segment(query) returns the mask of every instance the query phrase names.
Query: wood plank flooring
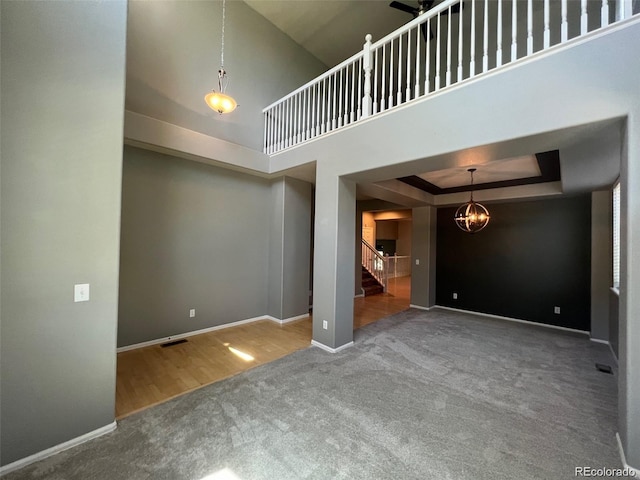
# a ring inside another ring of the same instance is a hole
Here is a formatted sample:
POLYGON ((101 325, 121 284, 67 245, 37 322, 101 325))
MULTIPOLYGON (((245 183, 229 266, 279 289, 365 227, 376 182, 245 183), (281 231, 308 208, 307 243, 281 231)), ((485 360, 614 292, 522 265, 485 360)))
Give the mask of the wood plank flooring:
MULTIPOLYGON (((187 342, 164 348, 156 345, 119 353, 117 357, 116 414, 118 419, 193 390, 279 358, 309 346, 312 334, 312 319, 308 318, 282 325, 266 320, 189 337, 187 342)), ((410 277, 390 279, 388 293, 367 297, 355 298, 354 303, 354 329, 358 328, 409 307, 410 293, 410 277)))

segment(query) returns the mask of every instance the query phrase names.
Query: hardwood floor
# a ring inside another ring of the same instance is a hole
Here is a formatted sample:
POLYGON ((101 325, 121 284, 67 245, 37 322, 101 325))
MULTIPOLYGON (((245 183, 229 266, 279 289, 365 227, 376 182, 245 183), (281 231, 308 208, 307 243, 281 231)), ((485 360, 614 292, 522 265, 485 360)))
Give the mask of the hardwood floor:
MULTIPOLYGON (((312 334, 312 319, 308 318, 282 325, 266 320, 189 337, 186 342, 164 348, 156 345, 119 353, 117 357, 116 418, 121 418, 193 390, 279 358, 309 346, 312 334)), ((410 293, 410 276, 389 280, 388 293, 354 299, 354 329, 358 328, 409 307, 410 293)))
POLYGON ((367 297, 354 298, 354 329, 356 329, 390 315, 409 308, 411 284, 411 276, 401 277, 389 279, 388 289, 386 293, 367 297))

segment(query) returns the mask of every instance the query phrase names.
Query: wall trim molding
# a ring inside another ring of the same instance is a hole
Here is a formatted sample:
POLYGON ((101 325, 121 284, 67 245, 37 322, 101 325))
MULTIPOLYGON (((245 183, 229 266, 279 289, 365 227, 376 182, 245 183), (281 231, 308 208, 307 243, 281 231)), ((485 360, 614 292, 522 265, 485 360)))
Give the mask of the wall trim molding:
POLYGON ((145 347, 185 338, 192 336, 241 325, 254 322, 261 320, 272 320, 280 322, 274 318, 264 315, 260 316, 238 321, 215 326, 165 337, 117 348, 115 352, 120 353, 145 347))
POLYGON ((582 330, 575 329, 536 322, 508 317, 466 310, 437 305, 434 308, 464 313, 495 319, 508 321, 553 329, 581 334, 589 336, 590 332, 582 330))
POLYGON ((628 464, 626 460, 626 456, 624 450, 619 433, 620 432, 616 432, 616 439, 619 452, 623 467, 625 469, 633 470, 636 473, 640 473, 640 468, 635 468, 628 464))
POLYGON ((315 340, 311 340, 311 345, 317 347, 330 353, 337 353, 345 349, 353 346, 354 342, 352 341, 339 347, 335 348, 329 347, 315 340))
POLYGON ((590 337, 590 341, 592 342, 606 345, 610 345, 609 341, 600 339, 595 339, 597 338, 590 337))
POLYGON ((305 313, 307 314, 304 314, 284 319, 278 319, 272 316, 268 315, 263 318, 265 318, 281 325, 299 320, 306 318, 307 318, 311 315, 309 313, 305 313))
POLYGON ((52 447, 16 461, 1 467, 0 468, 0 475, 4 475, 29 465, 86 442, 111 432, 117 428, 117 423, 114 419, 112 423, 52 447))
POLYGON ((410 304, 409 307, 412 308, 427 311, 432 311, 430 310, 434 307, 426 307, 418 305, 412 304, 410 304))

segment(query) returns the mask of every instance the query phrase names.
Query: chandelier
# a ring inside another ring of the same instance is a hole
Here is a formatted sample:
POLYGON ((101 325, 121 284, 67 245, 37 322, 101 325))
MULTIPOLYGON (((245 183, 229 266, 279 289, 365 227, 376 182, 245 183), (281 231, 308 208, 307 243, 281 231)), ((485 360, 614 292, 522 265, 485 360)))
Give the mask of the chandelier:
MULTIPOLYGON (((455 212, 454 219, 458 227, 462 230, 468 233, 475 233, 480 231, 486 227, 490 219, 489 211, 481 204, 474 202, 473 197, 473 190, 471 190, 470 201, 460 206, 455 212)), ((471 186, 473 186, 473 173, 477 170, 474 168, 470 168, 467 170, 471 175, 471 186)))
POLYGON ((223 0, 222 11, 222 23, 221 46, 221 66, 218 72, 218 91, 213 90, 205 96, 205 101, 210 108, 216 111, 220 114, 232 112, 237 106, 237 102, 230 96, 225 93, 228 83, 228 79, 224 66, 224 41, 225 29, 226 7, 226 0, 223 0))

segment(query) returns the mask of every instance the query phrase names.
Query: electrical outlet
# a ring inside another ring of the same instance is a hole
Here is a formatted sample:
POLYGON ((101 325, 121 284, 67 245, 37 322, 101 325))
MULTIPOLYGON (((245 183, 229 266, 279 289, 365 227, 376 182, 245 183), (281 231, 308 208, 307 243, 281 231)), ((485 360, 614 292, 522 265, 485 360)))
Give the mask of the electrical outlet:
POLYGON ((90 297, 90 284, 75 284, 74 287, 74 302, 82 302, 89 301, 90 297))
POLYGON ((322 325, 323 329, 327 330, 328 328, 328 322, 325 320, 323 320, 322 325))
POLYGON ((415 264, 418 265, 420 264, 420 260, 419 259, 415 259, 415 264))
POLYGON ((560 314, 561 312, 561 308, 559 306, 555 306, 554 309, 554 314, 560 314))
POLYGON ((196 316, 196 312, 195 309, 190 309, 189 312, 189 317, 192 318, 196 316))
POLYGON ((456 300, 458 299, 458 294, 454 292, 453 295, 453 299, 456 300))

